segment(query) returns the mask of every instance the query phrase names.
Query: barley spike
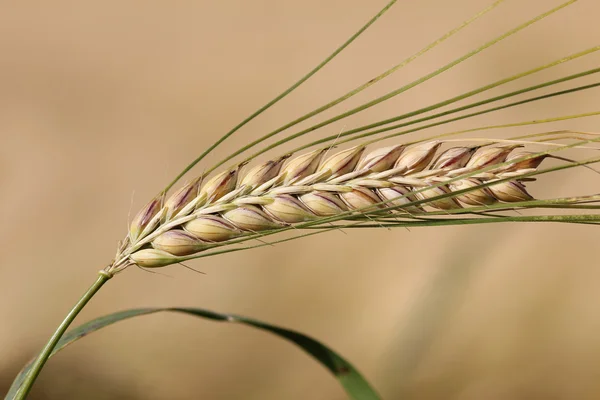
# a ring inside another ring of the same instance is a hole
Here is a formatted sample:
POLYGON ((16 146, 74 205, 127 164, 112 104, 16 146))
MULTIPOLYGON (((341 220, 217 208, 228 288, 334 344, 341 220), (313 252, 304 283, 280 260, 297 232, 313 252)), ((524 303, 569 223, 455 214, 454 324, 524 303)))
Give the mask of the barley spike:
POLYGON ((204 183, 198 178, 185 185, 165 201, 157 198, 142 210, 130 229, 129 243, 120 253, 113 266, 117 269, 130 265, 145 267, 163 266, 179 262, 180 257, 198 252, 246 235, 342 214, 382 212, 397 214, 426 214, 428 209, 445 210, 489 205, 500 202, 510 203, 534 199, 526 190, 520 175, 536 170, 544 158, 544 154, 521 162, 518 158, 532 154, 515 152, 517 145, 496 145, 452 147, 440 152, 443 142, 431 141, 408 146, 399 145, 382 148, 367 152, 365 146, 358 146, 328 155, 326 150, 317 150, 291 158, 287 155, 255 166, 244 175, 240 166, 222 172, 204 183), (466 173, 472 173, 470 177, 457 180, 453 178, 466 173), (459 191, 457 195, 438 198, 459 191), (506 164, 494 169, 495 164, 506 164))

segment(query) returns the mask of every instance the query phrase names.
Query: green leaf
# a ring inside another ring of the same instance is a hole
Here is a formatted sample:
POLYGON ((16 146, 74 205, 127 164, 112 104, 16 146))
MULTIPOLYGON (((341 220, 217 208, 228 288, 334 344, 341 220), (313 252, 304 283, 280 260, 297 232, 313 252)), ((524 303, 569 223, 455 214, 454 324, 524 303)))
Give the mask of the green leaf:
MULTIPOLYGON (((93 332, 117 322, 134 317, 166 311, 182 313, 221 322, 228 322, 248 325, 274 334, 293 343, 309 354, 331 372, 341 384, 350 398, 356 400, 377 400, 381 398, 356 369, 347 361, 334 351, 321 343, 301 333, 272 325, 256 320, 232 314, 224 314, 198 308, 178 307, 170 308, 147 308, 126 310, 110 314, 90 321, 66 333, 54 349, 52 355, 81 338, 93 332)), ((4 400, 12 400, 22 383, 31 366, 31 361, 17 376, 4 400)))

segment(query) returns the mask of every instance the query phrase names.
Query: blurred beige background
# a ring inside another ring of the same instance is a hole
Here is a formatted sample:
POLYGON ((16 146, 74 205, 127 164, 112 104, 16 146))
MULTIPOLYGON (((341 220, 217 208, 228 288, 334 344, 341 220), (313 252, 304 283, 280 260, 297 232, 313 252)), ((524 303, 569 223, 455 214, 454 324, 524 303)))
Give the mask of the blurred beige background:
MULTIPOLYGON (((2 196, 0 239, 0 386, 4 391, 22 364, 39 349, 68 310, 112 256, 118 240, 125 234, 128 213, 136 211, 181 169, 223 133, 302 76, 382 8, 386 1, 335 0, 277 1, 131 1, 59 2, 5 1, 0 6, 0 185, 2 196)), ((185 305, 246 315, 305 332, 333 347, 357 366, 386 399, 594 399, 600 397, 600 290, 596 227, 534 224, 428 229, 337 232, 252 251, 204 259, 189 264, 207 273, 203 276, 175 266, 153 274, 131 269, 110 282, 83 312, 77 323, 117 310, 135 307, 185 305)), ((152 315, 116 325, 82 340, 53 359, 42 374, 32 399, 344 399, 344 394, 331 375, 292 345, 256 330, 173 315, 152 315)), ((196 169, 196 174, 240 146, 360 84, 420 49, 492 2, 477 0, 402 1, 305 86, 240 132, 196 169)), ((435 79, 373 109, 311 134, 309 140, 421 107, 598 44, 598 1, 582 0, 435 79)), ((338 110, 347 109, 389 91, 443 65, 480 44, 559 3, 554 0, 508 1, 482 20, 338 110)), ((432 134, 474 126, 521 121, 598 110, 597 89, 508 110, 426 132, 432 134)), ((598 193, 599 177, 585 170, 575 169, 530 185, 531 192, 540 197, 598 193)), ((597 66, 600 58, 593 55, 491 91, 496 94, 597 66)), ((484 134, 509 135, 557 129, 599 130, 600 117, 484 134)))

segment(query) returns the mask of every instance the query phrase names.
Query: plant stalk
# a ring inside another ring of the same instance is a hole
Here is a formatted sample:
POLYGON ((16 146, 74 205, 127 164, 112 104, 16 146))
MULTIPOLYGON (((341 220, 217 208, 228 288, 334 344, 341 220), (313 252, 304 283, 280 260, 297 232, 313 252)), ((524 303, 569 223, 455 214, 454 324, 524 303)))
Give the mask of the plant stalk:
POLYGON ((24 400, 30 391, 35 381, 52 352, 67 329, 76 317, 90 300, 98 291, 113 275, 103 270, 101 270, 97 279, 94 283, 82 296, 58 327, 35 360, 32 365, 31 368, 14 399, 17 400, 24 400))

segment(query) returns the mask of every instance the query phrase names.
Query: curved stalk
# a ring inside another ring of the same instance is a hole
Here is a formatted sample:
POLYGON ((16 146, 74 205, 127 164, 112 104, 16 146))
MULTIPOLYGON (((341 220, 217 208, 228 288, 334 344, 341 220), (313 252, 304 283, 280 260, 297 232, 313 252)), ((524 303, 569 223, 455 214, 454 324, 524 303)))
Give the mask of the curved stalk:
POLYGON ((26 398, 43 367, 48 359, 51 355, 53 350, 69 326, 89 301, 97 292, 113 275, 103 270, 101 270, 97 279, 78 301, 72 309, 61 323, 35 360, 28 374, 14 399, 17 400, 22 400, 26 398))

